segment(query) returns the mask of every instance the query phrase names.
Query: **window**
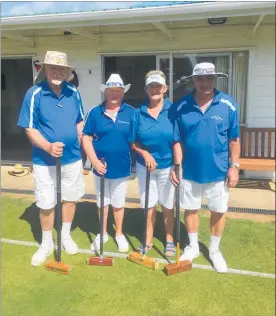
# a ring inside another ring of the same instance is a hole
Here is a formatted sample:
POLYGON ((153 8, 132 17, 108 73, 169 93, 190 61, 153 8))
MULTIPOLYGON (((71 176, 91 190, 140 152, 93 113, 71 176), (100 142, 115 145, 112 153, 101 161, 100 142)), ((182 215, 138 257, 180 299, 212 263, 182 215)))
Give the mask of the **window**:
MULTIPOLYGON (((216 71, 225 73, 229 75, 230 55, 214 56, 215 55, 183 54, 174 54, 173 57, 173 101, 175 102, 185 95, 189 93, 193 90, 193 86, 192 81, 184 82, 181 78, 191 75, 195 64, 202 62, 209 62, 213 63, 216 67, 216 71)), ((228 80, 225 78, 218 78, 216 84, 216 88, 228 94, 228 80)))
POLYGON ((1 90, 5 90, 6 88, 6 78, 5 74, 1 74, 1 90))
POLYGON ((131 88, 125 95, 124 100, 133 107, 137 108, 146 101, 146 94, 144 89, 145 85, 145 77, 146 73, 153 69, 155 69, 156 65, 156 55, 148 55, 144 56, 120 56, 104 57, 104 66, 105 72, 104 85, 112 73, 118 73, 121 77, 125 85, 131 83, 131 88))
POLYGON ((246 117, 246 96, 247 84, 248 62, 249 55, 247 51, 240 51, 238 52, 206 53, 186 54, 172 54, 171 63, 169 56, 157 59, 159 60, 159 68, 167 75, 167 82, 172 84, 169 90, 170 91, 169 98, 175 102, 193 90, 193 86, 192 81, 187 82, 180 79, 182 78, 191 75, 194 65, 200 62, 212 62, 215 66, 217 72, 222 72, 228 74, 228 78, 216 78, 216 88, 232 96, 237 102, 240 108, 240 123, 245 123, 246 117), (170 74, 169 65, 173 68, 172 74, 170 74), (170 77, 170 76, 172 76, 172 81, 170 77))

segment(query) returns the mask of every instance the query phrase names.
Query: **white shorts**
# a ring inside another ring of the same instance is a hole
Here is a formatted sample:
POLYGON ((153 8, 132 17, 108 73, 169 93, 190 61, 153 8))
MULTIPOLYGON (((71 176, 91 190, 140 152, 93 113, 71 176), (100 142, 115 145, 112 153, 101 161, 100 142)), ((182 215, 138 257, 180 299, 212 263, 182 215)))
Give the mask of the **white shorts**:
POLYGON ((201 208, 201 206, 203 195, 205 196, 208 206, 210 210, 215 212, 222 213, 227 212, 228 208, 229 190, 224 181, 218 182, 214 182, 206 184, 202 184, 188 180, 182 180, 181 184, 180 199, 180 207, 189 210, 197 210, 201 208))
MULTIPOLYGON (((56 185, 56 166, 49 166, 33 165, 33 172, 35 187, 36 205, 41 209, 46 210, 54 208, 57 202, 56 185)), ((63 201, 74 202, 78 201, 85 193, 85 186, 82 172, 83 168, 82 162, 80 159, 79 161, 61 166, 61 196, 63 201)))
MULTIPOLYGON (((170 179, 171 167, 163 169, 156 169, 150 173, 149 196, 149 202, 148 207, 150 208, 154 207, 159 203, 163 206, 168 209, 172 209, 174 205, 174 198, 175 188, 170 179)), ((142 165, 136 162, 136 172, 138 180, 139 185, 140 197, 140 203, 142 208, 146 207, 145 206, 146 174, 146 168, 142 165)))
MULTIPOLYGON (((124 207, 125 203, 125 200, 127 192, 128 181, 128 177, 123 177, 125 178, 111 179, 105 179, 104 182, 104 206, 106 206, 111 205, 116 208, 120 208, 124 207)), ((97 206, 100 207, 100 197, 101 199, 100 190, 100 182, 101 178, 93 173, 96 192, 97 200, 97 206)))

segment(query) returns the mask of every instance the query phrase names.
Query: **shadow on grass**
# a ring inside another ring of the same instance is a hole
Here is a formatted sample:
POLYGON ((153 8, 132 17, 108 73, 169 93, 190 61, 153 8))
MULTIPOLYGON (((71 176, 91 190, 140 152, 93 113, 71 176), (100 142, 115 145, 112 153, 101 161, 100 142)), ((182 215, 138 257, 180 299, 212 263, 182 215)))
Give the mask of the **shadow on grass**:
POLYGON ((24 220, 29 223, 33 237, 36 242, 40 244, 42 240, 42 233, 40 224, 39 211, 39 210, 34 202, 32 205, 27 208, 26 209, 24 213, 19 217, 19 219, 24 220))
MULTIPOLYGON (((80 202, 77 204, 77 208, 72 225, 71 230, 78 228, 85 234, 90 244, 94 238, 91 236, 99 233, 99 222, 96 203, 92 202, 80 202)), ((126 208, 125 212, 123 230, 129 243, 129 244, 133 251, 135 250, 132 240, 133 236, 142 243, 143 239, 144 212, 139 208, 126 208)), ((39 217, 39 210, 34 202, 32 205, 28 207, 20 217, 21 220, 24 220, 29 223, 33 237, 36 242, 41 243, 42 239, 42 235, 39 217)), ((164 245, 165 243, 165 232, 162 212, 157 211, 155 228, 154 237, 164 245)), ((114 243, 116 243, 115 238, 115 224, 112 209, 110 206, 107 227, 107 231, 110 237, 114 238, 114 243)), ((182 250, 188 243, 188 236, 185 225, 181 222, 180 229, 181 239, 180 246, 182 250)), ((205 244, 200 242, 200 250, 208 261, 208 249, 205 244)), ((164 248, 160 249, 153 247, 163 258, 168 259, 163 255, 164 248)), ((184 215, 181 212, 181 217, 184 215)), ((55 227, 56 229, 56 222, 55 227)))

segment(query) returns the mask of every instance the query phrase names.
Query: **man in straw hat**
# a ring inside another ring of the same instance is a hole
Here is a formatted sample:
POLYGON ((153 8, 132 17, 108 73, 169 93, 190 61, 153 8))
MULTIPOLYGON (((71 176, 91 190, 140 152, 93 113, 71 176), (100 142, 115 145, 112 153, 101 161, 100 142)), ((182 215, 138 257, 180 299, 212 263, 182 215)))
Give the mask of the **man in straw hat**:
POLYGON ((56 158, 61 157, 62 172, 61 176, 62 196, 63 203, 62 210, 62 246, 68 254, 72 255, 78 253, 78 247, 71 237, 70 231, 76 208, 76 202, 84 195, 85 190, 82 172, 82 165, 80 145, 82 133, 84 113, 80 95, 74 86, 68 83, 73 67, 68 65, 66 53, 48 51, 39 71, 33 87, 28 90, 25 96, 18 121, 18 125, 24 128, 33 146, 33 152, 32 156, 35 187, 36 203, 40 210, 40 221, 42 229, 42 244, 32 258, 32 265, 37 266, 43 263, 48 255, 52 253, 54 249, 52 234, 54 222, 54 208, 56 204, 56 158))
MULTIPOLYGON (((181 205, 185 210, 185 221, 189 238, 189 244, 184 250, 180 260, 192 260, 199 256, 198 232, 199 224, 198 210, 201 206, 203 193, 205 196, 211 213, 210 224, 210 240, 209 257, 217 272, 227 272, 227 264, 219 249, 220 240, 225 226, 225 213, 228 208, 229 187, 235 187, 239 179, 239 159, 240 153, 238 105, 230 96, 214 88, 216 77, 228 77, 223 73, 216 72, 214 64, 204 62, 196 65, 193 70, 193 74, 185 79, 192 79, 195 87, 194 91, 179 101, 176 105, 178 109, 178 114, 175 126, 175 143, 174 147, 175 165, 182 162, 183 172, 183 179, 181 183, 181 205)), ((172 175, 172 180, 175 185, 177 181, 173 170, 172 175)))
MULTIPOLYGON (((123 101, 124 94, 129 90, 130 84, 125 86, 119 74, 112 74, 105 85, 99 86, 105 95, 105 101, 101 104, 92 108, 88 114, 84 125, 83 134, 83 146, 88 157, 92 163, 97 197, 97 206, 100 207, 100 176, 104 175, 106 179, 105 182, 104 205, 104 243, 108 241, 107 226, 108 207, 112 204, 116 228, 116 234, 115 238, 120 252, 124 252, 128 251, 129 247, 128 243, 123 233, 124 206, 128 180, 131 170, 131 157, 128 136, 130 129, 130 122, 135 110, 123 101), (105 163, 100 162, 103 157, 105 163)), ((100 246, 100 235, 98 234, 91 245, 91 250, 98 250, 100 246)))

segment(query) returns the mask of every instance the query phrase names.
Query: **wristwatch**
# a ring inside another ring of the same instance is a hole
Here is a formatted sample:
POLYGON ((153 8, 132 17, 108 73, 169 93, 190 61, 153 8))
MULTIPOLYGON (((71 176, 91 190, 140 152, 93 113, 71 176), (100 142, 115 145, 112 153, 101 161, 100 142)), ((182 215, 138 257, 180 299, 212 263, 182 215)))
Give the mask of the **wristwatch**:
POLYGON ((233 167, 239 169, 240 165, 240 164, 235 162, 231 162, 230 165, 230 167, 233 167))

